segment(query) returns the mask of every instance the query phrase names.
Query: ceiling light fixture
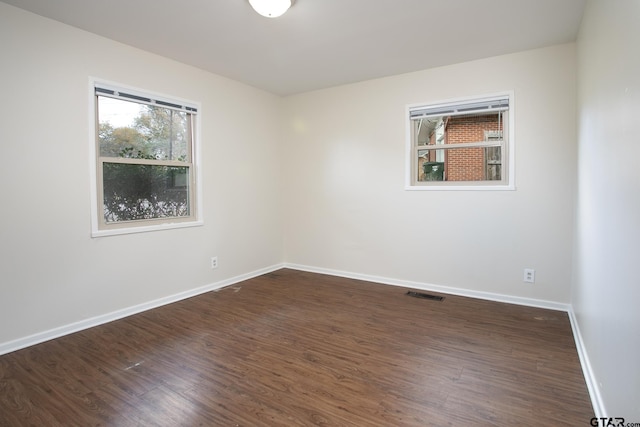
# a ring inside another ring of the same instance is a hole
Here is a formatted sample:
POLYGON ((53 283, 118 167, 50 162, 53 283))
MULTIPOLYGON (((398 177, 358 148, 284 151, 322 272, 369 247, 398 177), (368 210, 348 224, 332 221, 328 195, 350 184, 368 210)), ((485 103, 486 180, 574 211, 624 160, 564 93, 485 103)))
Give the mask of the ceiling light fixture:
POLYGON ((288 10, 292 3, 292 0, 249 0, 249 2, 256 12, 263 16, 271 18, 275 18, 281 16, 288 10))

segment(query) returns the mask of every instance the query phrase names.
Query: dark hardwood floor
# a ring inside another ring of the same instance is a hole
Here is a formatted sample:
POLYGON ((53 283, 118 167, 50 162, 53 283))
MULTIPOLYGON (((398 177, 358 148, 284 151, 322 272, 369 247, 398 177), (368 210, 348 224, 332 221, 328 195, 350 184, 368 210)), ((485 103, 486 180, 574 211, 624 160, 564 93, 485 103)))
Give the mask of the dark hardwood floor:
POLYGON ((300 425, 353 426, 588 425, 593 413, 566 313, 446 295, 442 302, 406 296, 407 289, 290 270, 280 270, 255 279, 1 356, 0 361, 0 426, 291 426, 300 425))

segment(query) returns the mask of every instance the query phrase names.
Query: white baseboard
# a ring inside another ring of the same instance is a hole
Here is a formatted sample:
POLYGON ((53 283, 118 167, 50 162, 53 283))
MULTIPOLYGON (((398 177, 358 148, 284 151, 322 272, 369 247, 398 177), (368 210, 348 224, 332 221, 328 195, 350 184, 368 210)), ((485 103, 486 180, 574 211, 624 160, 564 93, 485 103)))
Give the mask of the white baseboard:
POLYGON ((295 264, 285 263, 283 268, 288 268, 303 271, 355 279, 388 285, 424 290, 474 298, 527 306, 563 311, 568 312, 571 305, 550 301, 519 297, 507 295, 443 286, 433 284, 409 281, 342 271, 295 264))
POLYGON ((585 380, 591 399, 596 418, 603 418, 608 416, 601 396, 600 389, 590 362, 586 348, 583 341, 578 322, 572 307, 571 307, 568 313, 578 354, 582 368, 585 380))
POLYGON ((5 354, 53 339, 129 316, 175 302, 229 286, 239 282, 281 269, 285 265, 281 264, 271 266, 190 290, 126 308, 109 313, 66 325, 0 344, 0 355, 5 354))

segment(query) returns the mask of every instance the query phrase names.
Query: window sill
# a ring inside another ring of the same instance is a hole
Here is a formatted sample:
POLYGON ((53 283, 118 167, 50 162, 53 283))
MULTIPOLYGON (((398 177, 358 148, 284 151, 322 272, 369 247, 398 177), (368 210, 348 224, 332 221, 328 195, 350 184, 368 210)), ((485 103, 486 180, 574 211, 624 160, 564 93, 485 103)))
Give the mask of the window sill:
POLYGON ((405 190, 410 191, 516 191, 515 185, 503 185, 505 184, 495 185, 479 184, 475 185, 471 184, 467 185, 462 185, 455 183, 445 183, 441 184, 419 185, 409 185, 405 186, 405 190))
POLYGON ((143 226, 115 228, 103 230, 92 230, 91 235, 92 238, 103 237, 118 235, 140 233, 164 230, 203 226, 204 222, 201 220, 196 221, 169 223, 165 223, 143 226))

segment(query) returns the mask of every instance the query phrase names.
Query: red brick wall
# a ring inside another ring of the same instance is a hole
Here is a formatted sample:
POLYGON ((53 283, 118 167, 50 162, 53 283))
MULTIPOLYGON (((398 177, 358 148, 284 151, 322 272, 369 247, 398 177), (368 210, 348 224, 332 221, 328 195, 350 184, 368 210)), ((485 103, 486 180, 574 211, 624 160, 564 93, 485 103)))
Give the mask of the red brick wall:
MULTIPOLYGON (((465 149, 453 149, 445 151, 445 180, 450 181, 477 181, 485 179, 485 171, 484 148, 474 148, 465 149)), ((485 131, 497 131, 503 128, 498 126, 497 114, 490 115, 485 115, 454 117, 450 117, 447 121, 445 131, 445 144, 476 142, 485 141, 485 131)))

